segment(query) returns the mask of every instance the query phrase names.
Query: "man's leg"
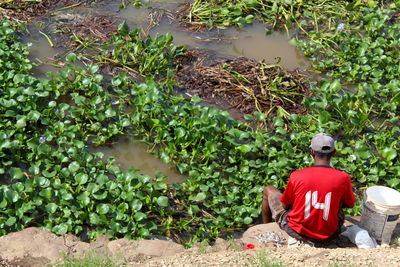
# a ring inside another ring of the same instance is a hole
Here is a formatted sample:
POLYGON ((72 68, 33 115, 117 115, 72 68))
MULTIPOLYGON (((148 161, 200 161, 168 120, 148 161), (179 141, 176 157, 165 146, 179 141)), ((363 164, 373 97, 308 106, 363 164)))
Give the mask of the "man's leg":
POLYGON ((276 219, 275 216, 276 218, 277 212, 278 213, 283 210, 283 208, 282 204, 279 200, 281 196, 282 195, 278 189, 272 186, 268 186, 263 189, 262 207, 262 219, 263 223, 269 223, 276 219))

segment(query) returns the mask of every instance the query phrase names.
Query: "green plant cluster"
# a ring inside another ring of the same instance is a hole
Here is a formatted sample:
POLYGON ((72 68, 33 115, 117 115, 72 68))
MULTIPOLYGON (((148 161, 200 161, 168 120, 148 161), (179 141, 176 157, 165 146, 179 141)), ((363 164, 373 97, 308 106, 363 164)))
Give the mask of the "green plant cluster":
POLYGON ((111 65, 115 67, 120 67, 136 76, 149 77, 170 79, 174 73, 171 67, 171 63, 176 56, 183 54, 185 47, 177 46, 172 43, 172 37, 170 33, 163 35, 158 35, 154 38, 141 38, 142 29, 137 29, 130 31, 126 21, 119 25, 116 35, 112 35, 112 40, 108 42, 99 43, 90 38, 87 40, 80 40, 75 34, 72 38, 78 45, 77 49, 90 49, 94 52, 89 54, 87 50, 84 51, 85 56, 98 64, 105 65, 111 65))
MULTIPOLYGON (((400 56, 399 46, 400 32, 400 25, 393 13, 396 10, 383 10, 375 8, 365 8, 356 13, 349 22, 340 26, 344 29, 334 28, 318 31, 309 31, 307 40, 298 40, 298 45, 311 60, 315 62, 313 67, 318 70, 322 70, 332 77, 346 80, 347 82, 358 83, 362 82, 369 83, 386 85, 394 80, 398 79, 400 56)), ((389 87, 398 87, 394 84, 389 87)))
MULTIPOLYGON (((309 33, 309 39, 298 40, 297 44, 314 63, 313 67, 317 70, 321 71, 334 78, 343 80, 348 83, 357 85, 356 90, 347 90, 339 96, 335 96, 335 110, 342 119, 346 115, 341 112, 344 104, 354 111, 363 110, 357 114, 347 114, 347 118, 358 116, 353 122, 362 124, 357 126, 361 131, 365 127, 364 122, 369 122, 370 119, 384 123, 381 128, 388 127, 384 120, 389 120, 389 124, 396 124, 399 107, 399 94, 398 89, 400 85, 399 73, 400 69, 400 25, 393 15, 394 10, 386 10, 366 8, 355 14, 351 22, 343 26, 344 30, 326 30, 318 32, 314 31, 309 33)), ((331 96, 336 92, 326 92, 331 96)))
MULTIPOLYGON (((0 188, 0 233, 4 234, 31 226, 40 226, 59 234, 71 233, 93 239, 97 234, 104 233, 111 237, 125 236, 132 237, 146 237, 152 232, 158 232, 159 223, 164 216, 170 212, 166 183, 159 177, 151 182, 148 176, 137 174, 134 169, 122 173, 111 161, 101 161, 101 153, 91 154, 87 146, 93 143, 101 143, 124 132, 131 124, 130 114, 125 112, 123 99, 116 99, 112 87, 103 87, 103 76, 96 73, 98 69, 97 65, 91 65, 85 70, 77 68, 72 64, 51 79, 37 79, 29 74, 33 64, 27 59, 27 46, 17 41, 15 30, 6 20, 0 26, 0 170, 2 181, 0 188)), ((72 54, 66 58, 72 63, 76 57, 72 54)))
MULTIPOLYGON (((139 85, 123 72, 116 75, 109 81, 99 74, 97 65, 89 65, 85 70, 71 65, 50 79, 36 79, 29 74, 32 64, 26 59, 27 47, 18 42, 14 30, 6 21, 0 27, 0 113, 2 117, 0 124, 0 169, 4 182, 0 189, 0 218, 1 234, 31 226, 40 226, 59 233, 85 234, 91 239, 101 232, 113 237, 141 238, 157 233, 173 236, 187 232, 194 242, 199 238, 216 238, 221 231, 232 231, 255 222, 260 215, 261 192, 264 186, 271 185, 283 189, 289 175, 294 170, 312 163, 308 153, 309 140, 316 132, 328 132, 338 137, 339 157, 335 158, 333 165, 350 173, 358 185, 381 184, 400 190, 398 145, 399 129, 396 125, 396 112, 381 108, 390 119, 381 121, 364 113, 370 109, 363 102, 371 100, 369 92, 359 89, 357 94, 344 91, 339 80, 324 81, 314 89, 317 95, 304 101, 311 114, 302 116, 286 113, 279 109, 275 118, 269 119, 262 113, 246 116, 249 124, 232 119, 227 112, 201 105, 196 97, 188 99, 171 93, 173 84, 167 69, 171 67, 171 60, 182 50, 173 46, 170 37, 160 38, 160 43, 150 39, 142 40, 122 24, 114 39, 121 44, 115 55, 122 68, 126 65, 136 69, 146 66, 147 57, 141 57, 139 62, 135 61, 142 51, 152 51, 149 56, 154 58, 152 65, 141 72, 149 79, 139 85), (158 157, 177 166, 178 170, 190 176, 185 182, 168 187, 160 178, 154 181, 131 170, 123 173, 109 161, 100 161, 101 154, 90 154, 89 145, 104 143, 123 134, 129 134, 146 142, 158 157), (269 120, 272 129, 252 129, 249 125, 255 121, 260 123, 269 120), (137 57, 130 58, 126 50, 122 50, 125 45, 131 47, 137 57), (151 79, 164 76, 162 85, 151 79), (173 51, 166 58, 165 51, 173 51)), ((71 53, 66 59, 72 64, 77 58, 71 53)))
POLYGON ((291 28, 293 24, 298 24, 303 27, 317 29, 322 25, 329 25, 336 16, 343 18, 348 14, 349 10, 356 9, 360 6, 368 5, 373 6, 377 5, 379 1, 364 1, 360 0, 356 1, 330 1, 322 0, 314 1, 308 0, 304 1, 292 0, 269 1, 265 0, 215 0, 211 1, 195 0, 191 5, 188 17, 189 21, 199 21, 206 24, 210 27, 215 26, 221 28, 225 28, 231 26, 243 27, 247 24, 251 24, 255 18, 273 27, 281 25, 287 29, 291 28))

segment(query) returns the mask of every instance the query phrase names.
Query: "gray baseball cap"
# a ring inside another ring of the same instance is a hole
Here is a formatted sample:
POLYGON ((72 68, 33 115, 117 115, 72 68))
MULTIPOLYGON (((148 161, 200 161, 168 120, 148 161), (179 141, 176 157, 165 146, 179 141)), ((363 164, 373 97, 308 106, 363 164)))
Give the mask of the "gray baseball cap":
POLYGON ((321 133, 317 134, 312 138, 310 147, 313 151, 323 153, 329 153, 335 150, 335 143, 334 139, 329 135, 324 133, 321 133))

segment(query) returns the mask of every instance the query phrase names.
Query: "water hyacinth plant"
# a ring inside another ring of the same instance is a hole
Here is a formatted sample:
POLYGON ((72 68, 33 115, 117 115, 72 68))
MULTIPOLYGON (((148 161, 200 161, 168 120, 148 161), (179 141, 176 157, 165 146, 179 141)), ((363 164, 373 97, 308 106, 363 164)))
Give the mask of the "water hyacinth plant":
MULTIPOLYGON (((1 22, 0 34, 0 167, 3 183, 0 188, 0 233, 4 234, 31 226, 40 226, 59 234, 71 233, 91 239, 102 233, 112 237, 145 238, 153 234, 161 234, 193 242, 200 238, 214 239, 222 232, 234 231, 256 222, 260 215, 261 191, 265 185, 274 185, 283 190, 291 171, 311 164, 308 149, 310 137, 319 132, 327 132, 338 138, 339 156, 332 161, 335 167, 349 172, 358 187, 381 183, 400 190, 399 167, 399 155, 398 80, 392 67, 398 63, 395 25, 390 24, 385 12, 374 8, 372 16, 365 16, 361 28, 369 39, 373 55, 363 52, 368 64, 377 64, 378 73, 359 67, 361 80, 356 80, 349 71, 340 69, 360 58, 349 56, 352 51, 362 52, 363 46, 359 37, 351 34, 354 24, 332 23, 334 31, 328 38, 338 44, 323 51, 322 63, 329 59, 328 51, 337 51, 341 65, 329 67, 332 76, 345 80, 365 82, 352 91, 342 87, 340 79, 324 80, 317 86, 313 86, 314 95, 303 100, 308 114, 300 115, 278 112, 274 118, 268 118, 261 112, 246 116, 247 123, 232 119, 226 111, 200 105, 200 98, 186 98, 173 94, 172 60, 184 50, 173 45, 171 35, 141 39, 137 30, 131 31, 123 23, 110 43, 96 46, 90 59, 93 63, 82 69, 73 64, 80 56, 73 54, 67 55, 68 66, 50 79, 37 79, 30 74, 32 63, 27 59, 28 47, 20 43, 13 27, 7 22, 1 22), (174 164, 180 172, 188 174, 189 178, 181 184, 167 186, 161 177, 155 180, 131 170, 123 172, 110 161, 100 161, 101 154, 90 153, 89 145, 108 143, 124 133, 149 144, 149 150, 166 162, 174 164), (110 80, 98 72, 106 64, 113 64, 121 69, 110 80), (138 83, 129 76, 139 72, 144 82, 138 83), (250 128, 267 120, 270 128, 250 128), (387 34, 382 42, 381 34, 387 34)), ((317 50, 306 52, 312 57, 320 48, 317 32, 311 43, 298 46, 317 50)), ((244 1, 242 6, 263 5, 271 11, 274 4, 257 1, 244 1)), ((234 1, 227 10, 236 9, 241 3, 234 1)), ((239 16, 245 20, 250 13, 244 10, 239 16)), ((288 0, 275 3, 286 8, 288 0)), ((293 5, 309 1, 296 1, 293 5)))

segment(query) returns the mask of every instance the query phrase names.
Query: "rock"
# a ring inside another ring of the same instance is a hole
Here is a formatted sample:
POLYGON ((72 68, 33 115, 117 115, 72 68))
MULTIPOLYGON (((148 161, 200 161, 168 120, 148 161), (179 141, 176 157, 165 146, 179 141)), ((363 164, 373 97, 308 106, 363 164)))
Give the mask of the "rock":
POLYGON ((100 255, 111 255, 111 253, 109 249, 108 248, 108 243, 110 242, 107 236, 105 235, 101 235, 96 238, 96 241, 90 243, 90 249, 96 252, 100 255))
POLYGON ((17 232, 0 237, 0 257, 6 261, 16 263, 21 266, 23 262, 31 262, 30 266, 42 266, 49 263, 54 263, 62 259, 63 255, 74 253, 78 251, 76 248, 77 244, 82 243, 79 249, 79 252, 84 253, 84 250, 88 249, 90 245, 85 246, 83 242, 78 241, 77 239, 70 236, 58 236, 46 230, 33 227, 17 232))
POLYGON ((107 246, 112 255, 116 257, 124 257, 126 262, 135 262, 144 260, 149 258, 147 256, 154 257, 171 256, 184 251, 183 246, 171 241, 159 240, 129 240, 124 238, 118 240, 110 241, 107 246))
POLYGON ((279 225, 277 223, 273 222, 273 223, 264 224, 260 224, 252 227, 246 230, 242 237, 242 241, 246 244, 249 243, 260 246, 264 246, 267 244, 263 242, 260 242, 255 238, 262 234, 266 232, 274 232, 280 235, 285 239, 287 240, 289 236, 288 235, 284 230, 280 229, 279 225))
POLYGON ((218 238, 215 242, 214 247, 213 245, 213 250, 216 251, 222 251, 227 250, 230 246, 229 242, 228 242, 225 240, 221 238, 218 238))

